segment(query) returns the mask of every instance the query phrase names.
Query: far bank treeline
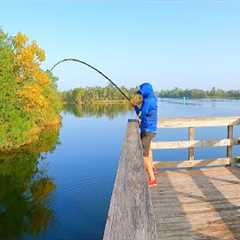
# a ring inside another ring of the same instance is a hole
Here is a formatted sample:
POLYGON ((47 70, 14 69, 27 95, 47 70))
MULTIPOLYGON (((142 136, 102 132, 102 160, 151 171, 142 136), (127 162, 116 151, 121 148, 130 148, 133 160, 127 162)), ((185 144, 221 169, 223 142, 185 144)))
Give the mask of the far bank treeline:
MULTIPOLYGON (((97 104, 128 103, 126 99, 111 85, 104 87, 96 87, 76 88, 72 90, 62 92, 62 97, 64 100, 65 104, 75 105, 90 104, 97 104)), ((232 99, 240 99, 240 90, 228 90, 216 89, 214 86, 211 90, 193 89, 187 89, 175 88, 171 90, 164 90, 156 91, 155 93, 157 97, 176 98, 183 98, 183 97, 191 99, 194 98, 215 98, 215 99, 219 98, 232 99)), ((131 98, 136 94, 137 88, 132 88, 128 89, 125 87, 121 87, 121 90, 124 92, 131 98)))
POLYGON ((16 34, 16 36, 9 36, 0 30, 0 151, 8 151, 16 149, 24 145, 37 141, 41 132, 50 126, 59 127, 60 123, 60 112, 62 108, 62 103, 60 95, 57 90, 56 83, 56 78, 49 72, 42 70, 41 65, 45 58, 44 50, 39 47, 36 42, 29 42, 27 36, 21 33, 16 34))
POLYGON ((182 97, 189 98, 213 98, 218 99, 216 98, 223 99, 240 99, 240 90, 230 90, 216 89, 214 86, 211 90, 193 89, 187 89, 175 88, 171 90, 162 90, 159 92, 157 92, 157 96, 159 97, 174 98, 184 98, 182 97))
MULTIPOLYGON (((129 103, 126 99, 116 88, 111 85, 107 85, 106 87, 92 87, 80 88, 76 88, 72 90, 62 92, 62 96, 66 104, 78 104, 76 105, 85 104, 116 104, 129 103)), ((128 89, 125 87, 121 87, 121 89, 130 99, 136 93, 137 89, 138 88, 132 88, 128 89)))

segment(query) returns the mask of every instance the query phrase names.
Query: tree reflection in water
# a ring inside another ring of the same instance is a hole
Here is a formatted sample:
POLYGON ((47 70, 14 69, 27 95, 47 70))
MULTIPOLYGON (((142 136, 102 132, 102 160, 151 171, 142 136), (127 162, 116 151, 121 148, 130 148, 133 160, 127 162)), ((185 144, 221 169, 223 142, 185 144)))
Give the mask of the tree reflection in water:
MULTIPOLYGON (((48 203, 52 192, 53 192, 56 187, 54 181, 47 174, 47 166, 44 165, 44 153, 49 152, 53 152, 57 144, 60 144, 59 139, 59 132, 60 126, 56 126, 43 132, 38 141, 15 152, 7 153, 0 153, 0 239, 8 240, 21 239, 22 236, 27 235, 38 235, 41 231, 46 230, 50 222, 54 219, 54 214, 48 203)), ((131 107, 127 104, 99 104, 93 105, 73 105, 69 106, 64 110, 79 117, 88 116, 94 116, 98 117, 105 116, 112 118, 122 113, 131 111, 131 107)))
POLYGON ((115 103, 116 104, 82 104, 76 105, 78 104, 65 105, 64 110, 65 112, 69 112, 73 114, 78 117, 90 116, 94 116, 99 117, 106 116, 110 118, 113 118, 120 114, 125 113, 126 113, 132 110, 132 107, 127 103, 123 103, 119 104, 115 103))
POLYGON ((0 156, 0 239, 16 239, 25 234, 29 234, 36 235, 47 228, 50 222, 53 218, 53 213, 48 204, 49 197, 56 187, 52 179, 47 176, 47 168, 38 163, 44 160, 43 153, 46 152, 53 151, 58 143, 59 127, 55 127, 44 131, 41 135, 38 142, 32 145, 13 153, 1 153, 0 156))

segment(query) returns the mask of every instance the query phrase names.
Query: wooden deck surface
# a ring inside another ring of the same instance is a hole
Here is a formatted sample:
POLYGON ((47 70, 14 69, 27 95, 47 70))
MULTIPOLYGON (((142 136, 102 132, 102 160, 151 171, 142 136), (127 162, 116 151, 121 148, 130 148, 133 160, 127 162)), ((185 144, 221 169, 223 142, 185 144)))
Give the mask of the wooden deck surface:
POLYGON ((150 189, 150 197, 152 201, 157 229, 158 239, 163 240, 196 240, 200 239, 223 240, 227 240, 240 239, 240 169, 232 167, 218 167, 198 170, 187 170, 165 171, 158 174, 158 186, 154 188, 150 189))

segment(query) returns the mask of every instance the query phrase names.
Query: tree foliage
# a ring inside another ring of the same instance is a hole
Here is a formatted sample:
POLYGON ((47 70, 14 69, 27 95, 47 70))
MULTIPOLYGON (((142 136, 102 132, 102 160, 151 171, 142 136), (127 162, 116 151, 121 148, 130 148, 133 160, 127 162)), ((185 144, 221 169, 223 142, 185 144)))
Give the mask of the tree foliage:
MULTIPOLYGON (((111 85, 109 85, 105 87, 96 87, 76 88, 72 90, 63 92, 62 91, 62 95, 65 101, 69 104, 95 103, 120 101, 124 101, 126 100, 122 94, 114 87, 111 85)), ((121 90, 125 93, 130 96, 134 94, 137 90, 134 88, 128 89, 125 87, 121 87, 121 90)))
POLYGON ((39 47, 36 42, 29 42, 27 36, 21 33, 17 33, 16 36, 10 37, 2 31, 0 31, 0 151, 9 150, 31 142, 37 139, 39 134, 45 126, 51 123, 60 123, 61 100, 56 87, 56 79, 48 72, 41 69, 41 65, 45 58, 44 50, 39 47))

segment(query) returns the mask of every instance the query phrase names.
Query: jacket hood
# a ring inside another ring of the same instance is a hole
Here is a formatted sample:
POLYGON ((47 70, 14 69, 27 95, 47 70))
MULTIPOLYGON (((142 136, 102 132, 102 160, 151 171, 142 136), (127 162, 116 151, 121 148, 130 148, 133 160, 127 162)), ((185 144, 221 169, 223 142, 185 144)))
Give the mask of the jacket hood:
POLYGON ((150 83, 144 83, 140 85, 139 90, 140 94, 144 97, 147 97, 154 94, 152 86, 150 83))

